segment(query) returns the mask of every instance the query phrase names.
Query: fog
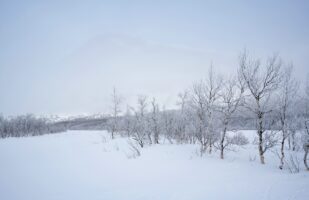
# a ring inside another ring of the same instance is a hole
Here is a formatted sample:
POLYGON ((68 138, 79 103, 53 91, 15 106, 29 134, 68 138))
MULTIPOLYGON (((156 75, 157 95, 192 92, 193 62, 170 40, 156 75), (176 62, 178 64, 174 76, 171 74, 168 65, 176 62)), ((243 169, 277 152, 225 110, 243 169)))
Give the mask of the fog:
POLYGON ((309 70, 308 63, 309 41, 308 11, 309 4, 301 1, 259 1, 253 2, 229 1, 218 3, 203 1, 157 1, 152 3, 143 1, 46 1, 42 2, 32 1, 0 1, 0 89, 1 93, 0 104, 0 113, 7 115, 14 115, 26 113, 71 115, 87 113, 108 113, 110 105, 110 97, 113 87, 126 99, 125 103, 134 104, 137 95, 143 94, 156 97, 161 105, 171 108, 175 106, 177 94, 187 88, 194 82, 205 77, 211 63, 215 70, 226 76, 235 73, 238 67, 238 56, 245 47, 253 56, 263 58, 277 52, 287 64, 293 61, 296 77, 303 81, 309 70))

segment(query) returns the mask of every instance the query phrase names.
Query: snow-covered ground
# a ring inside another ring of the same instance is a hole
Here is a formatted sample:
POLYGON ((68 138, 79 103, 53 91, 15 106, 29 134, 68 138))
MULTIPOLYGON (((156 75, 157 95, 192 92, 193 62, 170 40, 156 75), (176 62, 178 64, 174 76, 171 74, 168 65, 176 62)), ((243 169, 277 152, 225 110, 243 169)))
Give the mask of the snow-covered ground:
MULTIPOLYGON (((278 159, 273 153, 269 152, 266 157, 267 164, 263 166, 258 163, 256 147, 250 144, 243 148, 239 148, 236 152, 227 152, 225 160, 219 160, 217 151, 213 155, 198 156, 198 145, 190 145, 164 144, 149 146, 143 149, 140 157, 135 158, 126 138, 109 139, 109 134, 103 131, 70 131, 65 133, 23 138, 9 138, 0 140, 0 200, 7 200, 127 200, 148 200, 152 199, 159 200, 201 200, 212 199, 261 200, 272 199, 289 200, 300 199, 305 200, 309 199, 309 173, 303 170, 297 174, 290 174, 288 170, 280 171, 278 167, 278 159)), ((252 141, 253 131, 246 131, 245 135, 249 136, 252 141)))

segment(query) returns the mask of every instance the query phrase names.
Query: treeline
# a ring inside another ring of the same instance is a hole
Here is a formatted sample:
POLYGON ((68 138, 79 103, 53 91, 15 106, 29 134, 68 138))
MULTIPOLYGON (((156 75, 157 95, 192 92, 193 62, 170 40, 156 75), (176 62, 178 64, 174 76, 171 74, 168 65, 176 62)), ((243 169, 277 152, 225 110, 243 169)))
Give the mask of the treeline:
POLYGON ((85 116, 74 118, 61 120, 54 123, 55 126, 65 127, 65 129, 70 130, 106 130, 106 122, 108 117, 107 117, 103 115, 101 116, 85 116))
POLYGON ((46 118, 38 117, 37 117, 33 115, 29 114, 27 115, 23 115, 14 117, 10 117, 6 118, 2 116, 0 116, 0 138, 13 137, 34 136, 46 134, 51 133, 55 133, 62 132, 66 130, 66 127, 55 124, 47 119, 46 118))
POLYGON ((234 145, 243 145, 249 142, 243 134, 231 134, 231 131, 246 129, 253 126, 256 131, 256 138, 255 142, 261 163, 265 164, 265 153, 275 147, 279 147, 278 157, 280 158, 280 170, 284 167, 287 159, 285 155, 287 148, 292 151, 304 150, 304 163, 308 171, 307 158, 309 147, 309 78, 304 89, 300 90, 300 82, 293 76, 293 65, 284 63, 281 58, 275 55, 263 60, 251 58, 245 50, 239 57, 239 65, 235 76, 226 77, 216 73, 212 66, 204 79, 195 83, 179 95, 177 104, 179 109, 172 111, 165 110, 163 106, 159 106, 155 98, 150 99, 145 96, 139 96, 135 106, 128 105, 127 109, 123 110, 124 99, 114 90, 112 96, 112 107, 107 127, 113 139, 115 134, 126 135, 133 138, 141 148, 147 145, 160 143, 160 138, 168 139, 171 143, 196 143, 200 145, 200 154, 211 153, 214 149, 219 150, 221 159, 225 158, 223 153, 234 145))

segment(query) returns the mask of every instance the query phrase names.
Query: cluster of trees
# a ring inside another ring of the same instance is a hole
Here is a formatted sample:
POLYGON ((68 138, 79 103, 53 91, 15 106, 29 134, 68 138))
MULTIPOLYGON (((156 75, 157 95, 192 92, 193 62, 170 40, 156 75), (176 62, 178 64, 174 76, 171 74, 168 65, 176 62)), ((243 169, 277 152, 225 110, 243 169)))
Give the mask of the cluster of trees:
POLYGON ((12 137, 35 136, 50 133, 62 132, 66 130, 64 126, 59 126, 55 125, 47 120, 46 118, 42 118, 36 117, 33 115, 27 114, 29 115, 23 115, 14 117, 6 118, 2 116, 0 116, 0 136, 1 138, 12 137))
POLYGON ((221 159, 224 159, 225 150, 229 149, 234 145, 244 145, 248 143, 248 139, 240 133, 230 134, 233 130, 246 129, 242 125, 241 119, 251 119, 257 131, 257 138, 256 142, 261 164, 266 164, 264 155, 269 149, 279 145, 280 169, 283 169, 285 161, 285 152, 287 147, 294 151, 302 146, 304 150, 304 160, 305 166, 309 170, 307 163, 307 156, 309 148, 309 80, 304 93, 300 91, 299 82, 293 77, 293 64, 286 64, 276 55, 269 57, 263 62, 259 59, 251 58, 245 50, 239 57, 239 65, 237 74, 228 78, 214 72, 213 67, 211 67, 205 79, 196 83, 191 87, 180 94, 178 103, 179 109, 175 110, 166 110, 158 105, 154 97, 151 101, 145 96, 139 96, 135 108, 128 106, 125 112, 121 112, 121 107, 123 100, 114 88, 113 96, 113 112, 107 126, 113 137, 115 133, 133 137, 142 148, 146 144, 156 144, 160 143, 160 138, 179 143, 199 143, 201 155, 207 152, 211 154, 214 148, 219 150, 221 159), (302 133, 301 139, 296 135, 302 133))

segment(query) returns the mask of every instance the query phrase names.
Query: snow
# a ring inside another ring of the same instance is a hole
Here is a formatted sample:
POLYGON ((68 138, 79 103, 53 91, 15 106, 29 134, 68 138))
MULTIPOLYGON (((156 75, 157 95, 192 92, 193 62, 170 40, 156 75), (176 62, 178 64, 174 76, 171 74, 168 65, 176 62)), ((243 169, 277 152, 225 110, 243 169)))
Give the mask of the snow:
MULTIPOLYGON (((260 165, 257 159, 252 161, 255 155, 258 159, 256 147, 250 144, 233 152, 227 152, 225 160, 219 160, 218 152, 200 157, 197 145, 180 145, 167 143, 149 146, 141 150, 141 156, 134 158, 127 138, 118 138, 111 140, 108 133, 104 131, 69 131, 65 133, 23 138, 9 138, 0 140, 0 200, 66 200, 70 199, 79 200, 160 200, 199 200, 212 199, 263 200, 282 199, 301 200, 309 199, 309 173, 303 170, 297 174, 290 174, 287 169, 282 171, 278 169, 278 160, 274 153, 269 152, 266 156, 266 165, 260 165)), ((245 135, 252 141, 254 136, 254 131, 244 131, 245 135)))

